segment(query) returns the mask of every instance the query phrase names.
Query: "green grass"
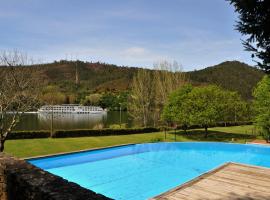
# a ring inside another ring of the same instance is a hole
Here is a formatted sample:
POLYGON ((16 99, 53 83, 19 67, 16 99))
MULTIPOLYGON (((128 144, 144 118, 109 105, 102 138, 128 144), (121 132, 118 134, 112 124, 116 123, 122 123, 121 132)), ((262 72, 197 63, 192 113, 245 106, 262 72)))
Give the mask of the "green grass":
MULTIPOLYGON (((21 158, 43 155, 53 154, 57 153, 74 151, 86 149, 103 147, 123 144, 134 143, 140 143, 161 141, 165 141, 170 142, 175 140, 175 136, 174 131, 170 131, 167 135, 166 140, 164 132, 153 133, 139 134, 130 135, 114 136, 85 137, 76 138, 46 139, 36 139, 14 140, 10 140, 6 141, 5 146, 5 151, 18 157, 23 157, 21 158)), ((235 142, 244 143, 244 142, 252 140, 256 138, 252 133, 253 126, 236 126, 234 127, 218 127, 209 129, 209 134, 207 138, 204 137, 204 133, 202 129, 191 130, 186 134, 182 131, 176 131, 176 141, 210 141, 231 142, 233 137, 235 142)))

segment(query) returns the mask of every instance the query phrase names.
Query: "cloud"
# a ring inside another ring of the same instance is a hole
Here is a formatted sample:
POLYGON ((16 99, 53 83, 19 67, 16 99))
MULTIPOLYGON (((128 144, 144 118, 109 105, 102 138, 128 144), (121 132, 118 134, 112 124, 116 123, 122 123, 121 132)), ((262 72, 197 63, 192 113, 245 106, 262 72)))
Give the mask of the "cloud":
POLYGON ((144 48, 140 47, 130 47, 132 48, 125 49, 122 53, 123 56, 130 57, 141 57, 147 55, 145 54, 149 54, 149 51, 144 48))

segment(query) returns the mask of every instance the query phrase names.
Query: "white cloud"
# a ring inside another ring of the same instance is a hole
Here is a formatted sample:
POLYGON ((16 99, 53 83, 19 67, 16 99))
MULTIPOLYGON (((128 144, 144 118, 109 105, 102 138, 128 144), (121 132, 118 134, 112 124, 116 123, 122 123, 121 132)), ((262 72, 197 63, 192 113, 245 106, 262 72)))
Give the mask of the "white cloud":
POLYGON ((144 48, 140 47, 130 47, 132 48, 125 49, 122 53, 123 56, 130 57, 141 57, 147 55, 145 54, 149 54, 149 51, 144 48))

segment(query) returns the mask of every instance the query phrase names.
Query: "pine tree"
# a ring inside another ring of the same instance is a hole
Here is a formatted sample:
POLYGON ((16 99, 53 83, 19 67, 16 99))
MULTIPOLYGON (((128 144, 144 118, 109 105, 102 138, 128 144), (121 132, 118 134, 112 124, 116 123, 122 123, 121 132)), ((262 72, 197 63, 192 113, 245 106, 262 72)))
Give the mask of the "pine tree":
POLYGON ((260 60, 254 60, 260 68, 264 70, 268 74, 270 74, 270 0, 228 0, 235 8, 239 15, 237 23, 236 28, 242 34, 247 36, 247 39, 243 43, 246 50, 252 52, 252 58, 256 57, 260 60))

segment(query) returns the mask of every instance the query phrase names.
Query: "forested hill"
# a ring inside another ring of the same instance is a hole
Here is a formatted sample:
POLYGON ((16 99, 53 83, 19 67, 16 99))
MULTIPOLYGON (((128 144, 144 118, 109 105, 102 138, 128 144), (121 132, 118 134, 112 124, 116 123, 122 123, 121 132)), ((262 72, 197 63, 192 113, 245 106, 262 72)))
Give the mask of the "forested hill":
MULTIPOLYGON (((115 92, 127 90, 130 86, 132 82, 132 78, 139 68, 131 67, 119 67, 119 66, 101 63, 76 62, 66 61, 61 61, 49 64, 45 64, 40 67, 42 73, 50 84, 56 86, 64 94, 69 94, 79 93, 83 95, 87 95, 91 93, 111 92, 115 92), (76 85, 76 68, 77 68, 79 84, 76 85)), ((225 62, 215 66, 205 68, 197 71, 187 72, 189 78, 192 83, 197 85, 208 84, 215 84, 227 89, 237 91, 246 99, 251 99, 252 89, 262 77, 264 75, 261 71, 242 63, 235 61, 231 61, 229 62, 225 62)))
POLYGON ((205 84, 215 84, 229 90, 233 90, 237 91, 246 99, 252 98, 252 91, 254 87, 262 78, 264 74, 263 72, 255 68, 243 63, 236 61, 228 61, 217 65, 200 70, 196 71, 188 72, 190 80, 196 85, 205 84))

